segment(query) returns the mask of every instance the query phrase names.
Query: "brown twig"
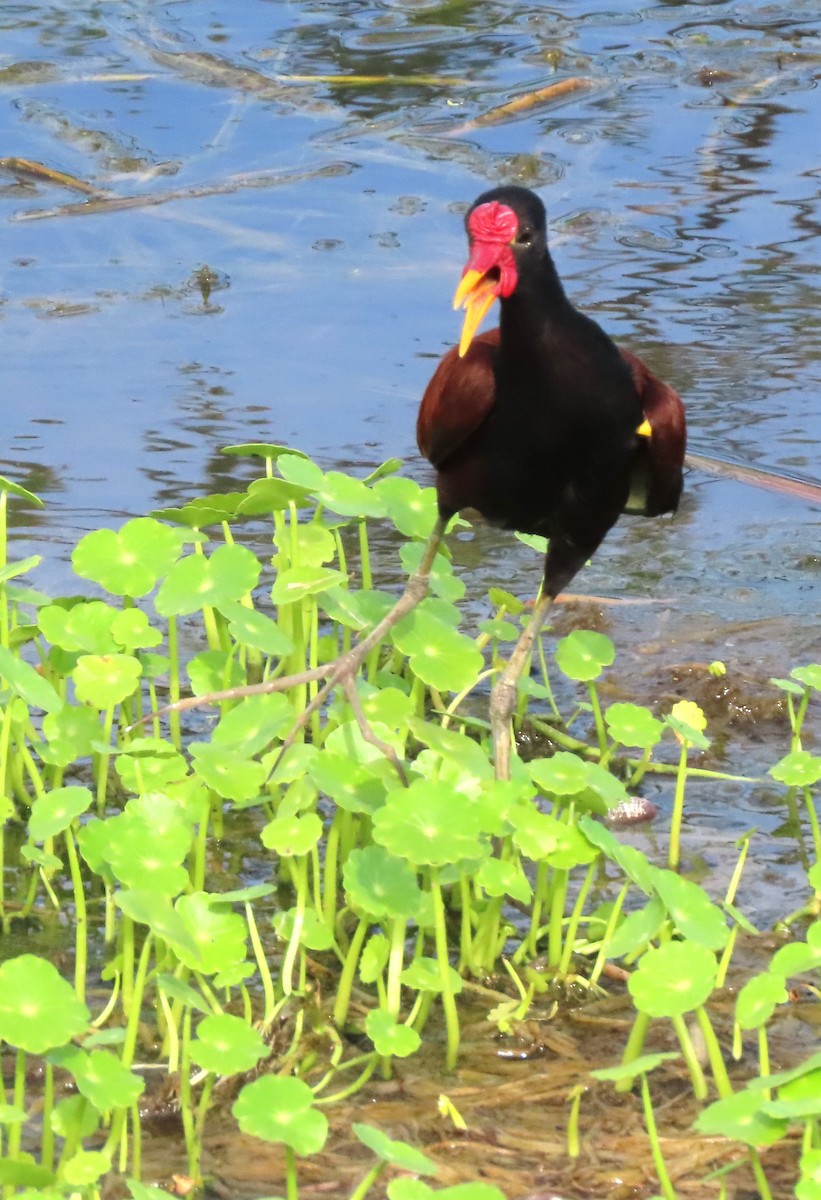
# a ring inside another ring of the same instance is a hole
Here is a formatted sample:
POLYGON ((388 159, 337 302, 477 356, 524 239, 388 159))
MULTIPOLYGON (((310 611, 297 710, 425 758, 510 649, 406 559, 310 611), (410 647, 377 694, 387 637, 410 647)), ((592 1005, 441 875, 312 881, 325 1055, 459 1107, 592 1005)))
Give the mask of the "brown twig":
POLYGON ((503 104, 493 108, 473 119, 455 128, 448 131, 448 136, 458 136, 492 124, 498 123, 527 111, 536 106, 557 99, 581 89, 592 86, 594 81, 587 78, 574 76, 521 95, 503 104))

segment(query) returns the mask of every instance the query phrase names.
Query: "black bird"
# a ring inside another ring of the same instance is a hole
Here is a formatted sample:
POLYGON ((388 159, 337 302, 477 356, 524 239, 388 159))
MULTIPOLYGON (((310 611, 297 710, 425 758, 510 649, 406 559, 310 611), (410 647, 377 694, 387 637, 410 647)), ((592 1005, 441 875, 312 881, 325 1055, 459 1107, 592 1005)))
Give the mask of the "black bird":
POLYGON ((465 508, 477 509, 491 524, 549 538, 541 593, 529 623, 491 696, 491 718, 497 773, 503 779, 509 772, 510 720, 515 706, 517 686, 550 603, 568 585, 624 511, 650 516, 676 510, 681 493, 686 438, 684 409, 676 390, 659 380, 636 355, 618 348, 596 322, 579 312, 567 298, 548 250, 545 207, 531 190, 510 186, 486 191, 474 202, 465 219, 470 254, 453 303, 466 309, 460 345, 444 355, 422 398, 417 425, 418 446, 435 468, 439 515, 426 558, 428 568, 451 516, 465 508), (474 337, 483 317, 498 298, 501 311, 499 328, 474 337))

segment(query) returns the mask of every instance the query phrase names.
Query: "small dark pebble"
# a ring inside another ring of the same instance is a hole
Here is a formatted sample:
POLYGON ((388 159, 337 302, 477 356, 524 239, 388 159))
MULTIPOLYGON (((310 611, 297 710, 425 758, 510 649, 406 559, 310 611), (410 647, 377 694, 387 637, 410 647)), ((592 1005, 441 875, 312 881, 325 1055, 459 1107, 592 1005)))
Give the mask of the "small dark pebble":
POLYGON ((605 823, 609 826, 627 826, 653 820, 658 814, 658 806, 641 796, 635 796, 626 801, 620 803, 608 812, 605 817, 605 823))

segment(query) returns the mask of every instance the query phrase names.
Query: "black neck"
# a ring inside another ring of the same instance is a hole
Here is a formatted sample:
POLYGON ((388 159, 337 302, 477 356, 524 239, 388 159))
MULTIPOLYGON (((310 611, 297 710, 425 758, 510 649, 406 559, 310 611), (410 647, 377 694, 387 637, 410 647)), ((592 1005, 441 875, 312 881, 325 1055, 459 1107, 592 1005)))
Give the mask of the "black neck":
POLYGON ((536 261, 528 261, 524 270, 520 272, 516 288, 512 295, 501 301, 500 325, 502 346, 515 344, 536 346, 539 340, 538 335, 545 331, 566 313, 570 306, 549 252, 545 249, 543 257, 536 261))

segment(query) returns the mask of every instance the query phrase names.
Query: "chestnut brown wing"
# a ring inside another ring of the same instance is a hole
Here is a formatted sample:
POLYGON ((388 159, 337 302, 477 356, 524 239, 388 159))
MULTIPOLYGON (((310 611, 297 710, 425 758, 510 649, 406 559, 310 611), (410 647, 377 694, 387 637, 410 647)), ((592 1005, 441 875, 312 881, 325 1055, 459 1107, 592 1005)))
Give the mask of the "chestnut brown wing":
POLYGON ((485 420, 495 403, 494 363, 499 339, 499 329, 494 329, 475 338, 464 356, 460 359, 456 347, 446 353, 440 362, 423 395, 417 421, 417 442, 421 452, 438 471, 485 420))
POLYGON ((684 406, 676 390, 656 377, 638 356, 623 348, 619 348, 622 358, 629 366, 645 418, 651 429, 651 437, 640 439, 645 493, 643 511, 646 516, 653 516, 676 510, 683 486, 683 469, 686 446, 686 422, 684 406))

